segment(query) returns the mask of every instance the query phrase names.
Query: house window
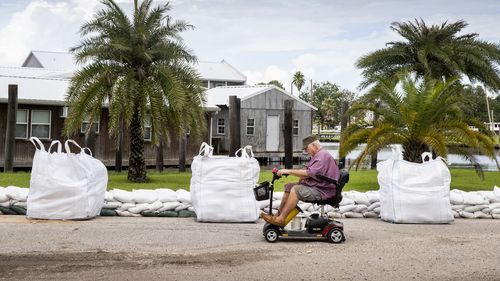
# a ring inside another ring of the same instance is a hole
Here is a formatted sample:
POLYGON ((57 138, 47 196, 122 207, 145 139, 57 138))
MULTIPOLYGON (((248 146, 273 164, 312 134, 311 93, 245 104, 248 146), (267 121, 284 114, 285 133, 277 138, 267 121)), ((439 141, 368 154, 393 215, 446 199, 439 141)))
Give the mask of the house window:
POLYGON ((299 120, 293 120, 293 127, 292 131, 294 136, 298 136, 299 134, 299 120))
POLYGON ((246 132, 247 135, 254 135, 255 125, 254 119, 247 119, 246 132))
POLYGON ((221 118, 218 118, 217 125, 217 134, 222 135, 226 134, 225 133, 225 119, 221 118))
POLYGON ((51 119, 51 111, 47 110, 32 110, 31 117, 31 136, 40 138, 41 139, 50 139, 51 119))
MULTIPOLYGON (((82 123, 81 126, 81 133, 86 133, 89 125, 90 125, 90 118, 86 117, 82 123)), ((97 134, 99 133, 100 125, 100 121, 98 118, 97 120, 92 123, 95 125, 95 133, 97 134)))
POLYGON ((27 139, 28 137, 28 115, 29 111, 25 109, 19 109, 21 110, 17 110, 16 120, 15 133, 15 138, 22 139, 27 139))
POLYGON ((146 117, 145 123, 144 126, 144 140, 149 141, 153 140, 152 139, 152 131, 151 120, 151 116, 148 114, 146 117))

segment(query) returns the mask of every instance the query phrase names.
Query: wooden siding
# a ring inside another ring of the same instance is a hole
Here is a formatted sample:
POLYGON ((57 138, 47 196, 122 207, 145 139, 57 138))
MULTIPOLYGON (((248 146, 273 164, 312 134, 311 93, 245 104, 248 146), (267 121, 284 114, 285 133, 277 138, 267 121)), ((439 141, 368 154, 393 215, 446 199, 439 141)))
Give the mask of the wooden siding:
MULTIPOLYGON (((107 109, 103 109, 101 115, 99 132, 96 136, 96 141, 95 148, 93 152, 94 157, 100 160, 107 166, 114 166, 115 158, 115 140, 108 136, 108 113, 107 109)), ((67 139, 62 134, 65 118, 59 117, 61 106, 27 105, 19 104, 17 109, 40 110, 51 110, 51 140, 41 140, 47 150, 52 140, 63 140, 67 139)), ((14 162, 14 167, 31 167, 32 163, 32 158, 35 151, 34 147, 28 139, 16 139, 14 162)), ((170 142, 164 145, 164 165, 177 165, 179 152, 178 137, 174 134, 170 134, 170 142)), ((7 114, 7 103, 0 103, 0 143, 0 167, 4 166, 6 118, 7 114)), ((209 141, 208 130, 204 135, 201 140, 194 140, 188 137, 186 158, 189 164, 192 160, 193 156, 197 155, 202 141, 209 141)), ((156 159, 157 147, 149 141, 145 141, 145 159, 148 166, 155 165, 156 159)), ((124 133, 123 162, 124 167, 128 165, 129 145, 129 133, 126 129, 124 133)), ((82 146, 85 144, 85 135, 79 132, 70 137, 82 146)), ((208 125, 210 121, 208 112, 205 117, 208 125)))

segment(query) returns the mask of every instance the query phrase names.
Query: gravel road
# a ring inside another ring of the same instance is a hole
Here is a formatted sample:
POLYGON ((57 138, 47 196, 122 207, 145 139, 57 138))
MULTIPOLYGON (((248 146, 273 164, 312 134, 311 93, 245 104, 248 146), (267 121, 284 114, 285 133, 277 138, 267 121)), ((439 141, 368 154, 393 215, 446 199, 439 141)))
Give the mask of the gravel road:
POLYGON ((101 217, 87 221, 54 221, 28 220, 24 217, 1 215, 0 220, 0 280, 235 280, 477 280, 500 280, 500 220, 456 220, 452 225, 400 225, 383 222, 377 219, 343 219, 347 241, 341 245, 318 241, 279 241, 273 244, 266 242, 262 235, 263 222, 252 224, 197 223, 191 218, 157 218, 101 217))

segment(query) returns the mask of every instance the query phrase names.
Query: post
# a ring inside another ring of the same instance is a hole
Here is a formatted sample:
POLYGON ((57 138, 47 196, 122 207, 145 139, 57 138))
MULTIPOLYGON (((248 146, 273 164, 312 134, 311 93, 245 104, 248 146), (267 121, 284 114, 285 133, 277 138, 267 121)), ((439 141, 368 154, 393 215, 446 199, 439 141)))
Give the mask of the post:
POLYGON ((293 166, 293 134, 292 130, 293 126, 293 100, 285 100, 284 107, 284 139, 285 161, 285 168, 290 170, 293 166))
POLYGON ((116 149, 115 158, 115 171, 120 172, 122 171, 122 151, 124 144, 124 123, 123 118, 120 118, 119 123, 119 130, 117 134, 117 141, 116 145, 117 145, 116 149))
POLYGON ((159 140, 159 142, 157 146, 156 163, 156 170, 159 172, 163 172, 164 168, 164 164, 163 149, 163 139, 160 135, 159 140))
POLYGON ((187 142, 186 133, 183 131, 182 131, 179 138, 179 172, 185 172, 186 170, 186 158, 187 142))
MULTIPOLYGON (((370 168, 373 170, 374 169, 376 169, 376 167, 378 160, 378 156, 377 158, 378 151, 374 151, 371 156, 371 164, 370 168)), ((379 115, 376 113, 375 113, 373 119, 374 126, 376 125, 374 124, 378 121, 379 115)), ((376 102, 375 106, 378 108, 380 107, 380 102, 376 102)))
POLYGON ((5 151, 4 168, 4 172, 12 172, 13 170, 14 155, 15 149, 15 132, 16 120, 18 104, 18 85, 8 85, 8 102, 7 121, 5 143, 5 151))
POLYGON ((241 125, 240 118, 241 120, 240 113, 240 99, 235 96, 230 96, 229 99, 229 142, 230 146, 229 155, 233 157, 235 153, 241 146, 241 125))
MULTIPOLYGON (((347 126, 348 118, 347 113, 349 106, 348 102, 347 101, 343 101, 342 103, 341 112, 341 134, 343 133, 347 126)), ((343 169, 346 165, 346 161, 345 156, 341 158, 339 162, 339 168, 343 169)), ((339 144, 342 145, 342 143, 339 144)))

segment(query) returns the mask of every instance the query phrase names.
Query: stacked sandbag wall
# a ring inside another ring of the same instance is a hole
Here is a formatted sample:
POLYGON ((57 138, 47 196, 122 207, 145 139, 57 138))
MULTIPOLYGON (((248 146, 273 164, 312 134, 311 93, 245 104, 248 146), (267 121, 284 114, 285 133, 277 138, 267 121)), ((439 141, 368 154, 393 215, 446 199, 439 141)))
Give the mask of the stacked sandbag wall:
MULTIPOLYGON (((195 213, 191 203, 191 197, 189 191, 183 189, 173 190, 166 188, 153 190, 135 190, 131 192, 117 189, 106 192, 104 205, 100 216, 146 216, 169 217, 196 217, 195 213)), ((500 219, 500 188, 495 186, 493 191, 484 191, 466 192, 454 189, 450 193, 450 199, 452 211, 455 218, 475 218, 500 219)), ((325 211, 330 217, 339 218, 378 218, 380 214, 379 191, 358 192, 354 191, 343 192, 343 200, 339 203, 339 208, 335 209, 330 205, 325 205, 325 211)), ((26 201, 29 189, 12 186, 0 187, 0 214, 25 215, 27 206, 26 201)), ((304 212, 298 215, 305 218, 312 213, 320 211, 320 206, 311 203, 299 202, 299 206, 304 212)), ((273 199, 273 212, 276 212, 281 203, 283 192, 274 192, 273 199)), ((257 201, 258 209, 269 212, 269 200, 257 201)))

